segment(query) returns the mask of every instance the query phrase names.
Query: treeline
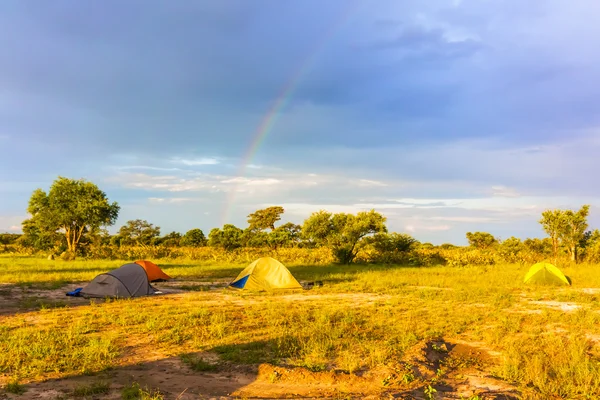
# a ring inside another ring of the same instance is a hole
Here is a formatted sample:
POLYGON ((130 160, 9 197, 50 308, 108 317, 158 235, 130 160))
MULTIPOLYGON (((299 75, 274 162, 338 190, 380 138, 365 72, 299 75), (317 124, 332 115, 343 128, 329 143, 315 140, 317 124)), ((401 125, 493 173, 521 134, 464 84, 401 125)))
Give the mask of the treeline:
POLYGON ((122 259, 147 258, 185 258, 215 261, 247 261, 256 256, 272 254, 287 262, 306 263, 397 263, 413 265, 443 264, 448 265, 491 265, 499 263, 529 263, 544 260, 567 262, 600 262, 600 231, 589 231, 587 221, 589 206, 585 205, 579 211, 565 210, 546 210, 539 221, 549 237, 545 239, 520 239, 512 237, 502 241, 487 232, 470 232, 466 234, 469 245, 461 247, 448 244, 437 246, 419 241, 407 234, 388 231, 385 217, 374 210, 355 214, 320 211, 313 213, 300 225, 291 222, 280 224, 284 209, 278 206, 258 210, 248 215, 247 226, 242 228, 230 224, 210 230, 207 235, 200 229, 162 234, 160 227, 141 219, 128 221, 112 236, 105 228, 115 224, 120 209, 117 203, 110 203, 103 192, 91 182, 58 177, 47 193, 39 189, 33 193, 27 210, 32 217, 22 223, 23 234, 0 234, 0 251, 30 254, 41 253, 66 259, 78 257, 122 259))

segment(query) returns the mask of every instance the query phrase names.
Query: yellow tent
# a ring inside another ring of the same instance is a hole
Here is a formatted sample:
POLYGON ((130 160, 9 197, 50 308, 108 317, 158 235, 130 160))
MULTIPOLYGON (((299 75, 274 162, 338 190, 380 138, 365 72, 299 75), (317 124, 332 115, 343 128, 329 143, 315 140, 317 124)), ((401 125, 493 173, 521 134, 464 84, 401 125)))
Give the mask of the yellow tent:
POLYGON ((285 266, 278 261, 270 257, 264 257, 255 261, 245 268, 229 286, 237 289, 260 290, 283 289, 302 289, 302 287, 285 266))
POLYGON ((526 275, 524 279, 524 283, 556 284, 562 284, 571 285, 569 280, 558 268, 553 265, 549 263, 542 262, 536 264, 532 266, 526 275))

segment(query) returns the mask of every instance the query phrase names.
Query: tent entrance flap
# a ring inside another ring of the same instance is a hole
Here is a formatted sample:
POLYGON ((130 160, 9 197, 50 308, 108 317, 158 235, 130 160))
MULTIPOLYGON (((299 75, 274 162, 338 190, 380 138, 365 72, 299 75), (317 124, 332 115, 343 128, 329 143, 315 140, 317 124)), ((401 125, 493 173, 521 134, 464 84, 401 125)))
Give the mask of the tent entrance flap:
POLYGON ((250 276, 251 275, 248 275, 230 284, 230 286, 241 289, 244 288, 244 287, 250 276))

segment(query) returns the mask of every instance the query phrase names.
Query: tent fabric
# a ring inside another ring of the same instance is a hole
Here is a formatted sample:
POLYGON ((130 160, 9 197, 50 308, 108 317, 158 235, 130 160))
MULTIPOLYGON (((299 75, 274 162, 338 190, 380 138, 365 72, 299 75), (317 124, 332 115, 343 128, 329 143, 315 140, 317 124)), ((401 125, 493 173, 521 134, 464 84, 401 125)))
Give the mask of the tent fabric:
POLYGON ((173 279, 165 273, 155 264, 149 261, 145 260, 139 260, 134 262, 143 267, 146 271, 148 278, 150 282, 161 281, 165 281, 173 279))
POLYGON ((300 284, 286 267, 276 259, 269 257, 265 257, 256 260, 244 269, 229 286, 237 289, 254 290, 293 289, 303 289, 300 284))
POLYGON ((137 297, 154 294, 156 291, 150 284, 145 269, 141 266, 134 263, 124 265, 117 269, 97 276, 87 285, 81 290, 80 294, 85 297, 137 297))
POLYGON ((526 275, 524 279, 524 283, 556 284, 565 285, 571 285, 569 280, 558 268, 553 265, 549 263, 541 262, 543 263, 538 263, 532 266, 526 275))

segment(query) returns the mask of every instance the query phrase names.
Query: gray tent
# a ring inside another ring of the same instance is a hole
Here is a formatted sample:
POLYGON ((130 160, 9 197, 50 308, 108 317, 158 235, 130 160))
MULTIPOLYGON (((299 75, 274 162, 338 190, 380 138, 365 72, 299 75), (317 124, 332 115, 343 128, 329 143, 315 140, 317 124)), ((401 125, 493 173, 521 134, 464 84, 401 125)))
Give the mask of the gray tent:
POLYGON ((80 294, 84 297, 137 297, 154 294, 156 291, 150 284, 146 271, 142 266, 133 263, 123 265, 119 268, 104 274, 100 274, 81 290, 80 294))

